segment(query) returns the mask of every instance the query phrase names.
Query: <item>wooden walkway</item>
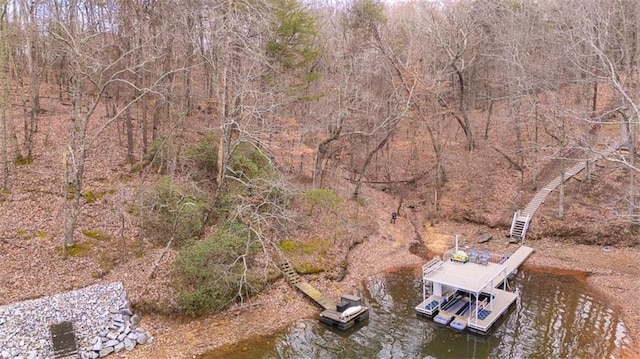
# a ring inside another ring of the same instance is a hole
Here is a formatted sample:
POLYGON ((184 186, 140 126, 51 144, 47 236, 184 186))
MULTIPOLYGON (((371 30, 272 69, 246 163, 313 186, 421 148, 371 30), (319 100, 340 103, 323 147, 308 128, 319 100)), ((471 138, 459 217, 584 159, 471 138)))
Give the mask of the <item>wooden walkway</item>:
MULTIPOLYGON (((555 190, 560 185, 562 181, 566 181, 580 172, 585 168, 587 162, 583 161, 578 163, 565 172, 564 175, 560 175, 555 178, 535 194, 531 201, 527 205, 524 210, 516 212, 510 232, 510 236, 518 238, 523 241, 529 224, 533 216, 537 210, 544 202, 549 194, 555 190)), ((599 154, 599 158, 595 159, 606 158, 619 149, 627 142, 626 136, 622 136, 618 141, 599 154)))
POLYGON ((525 262, 525 260, 533 253, 534 249, 523 245, 518 248, 512 255, 510 255, 504 263, 506 267, 507 276, 513 273, 525 262))
POLYGON ((294 287, 301 291, 305 295, 311 299, 318 305, 327 310, 336 310, 336 303, 327 297, 321 292, 306 281, 295 271, 289 262, 285 262, 280 266, 289 283, 294 287))

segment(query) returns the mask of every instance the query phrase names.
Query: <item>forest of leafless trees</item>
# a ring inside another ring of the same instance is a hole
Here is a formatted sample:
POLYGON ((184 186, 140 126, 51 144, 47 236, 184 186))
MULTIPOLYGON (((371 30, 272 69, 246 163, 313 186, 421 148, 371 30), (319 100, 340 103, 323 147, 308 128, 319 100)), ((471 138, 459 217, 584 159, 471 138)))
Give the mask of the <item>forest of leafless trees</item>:
POLYGON ((274 176, 259 182, 246 174, 234 155, 241 148, 252 148, 283 174, 306 177, 314 188, 325 187, 325 174, 340 172, 352 185, 352 197, 357 198, 365 183, 398 184, 427 180, 435 206, 450 178, 447 156, 452 144, 471 154, 481 146, 492 146, 519 174, 519 190, 536 188, 543 161, 556 160, 558 176, 570 162, 579 159, 587 162, 586 178, 603 147, 624 140, 626 153, 608 158, 627 168, 624 221, 631 225, 639 221, 637 138, 640 101, 639 51, 640 3, 635 0, 467 0, 385 2, 380 0, 316 1, 293 0, 0 0, 0 105, 3 190, 11 191, 18 164, 28 166, 41 149, 33 139, 44 111, 43 100, 56 101, 66 109, 68 144, 59 163, 64 197, 64 248, 74 242, 74 231, 82 206, 87 155, 115 127, 123 150, 121 160, 135 170, 155 164, 157 171, 173 176, 181 176, 188 146, 182 133, 204 121, 216 151, 207 189, 211 207, 201 212, 205 219, 221 216, 214 208, 229 204, 230 198, 222 189, 233 184, 247 185, 249 195, 234 203, 227 216, 248 225, 252 236, 263 237, 265 229, 284 218, 284 202, 273 198, 273 193, 287 190, 274 176), (389 147, 401 140, 408 144, 406 164, 394 164, 387 155, 389 147))

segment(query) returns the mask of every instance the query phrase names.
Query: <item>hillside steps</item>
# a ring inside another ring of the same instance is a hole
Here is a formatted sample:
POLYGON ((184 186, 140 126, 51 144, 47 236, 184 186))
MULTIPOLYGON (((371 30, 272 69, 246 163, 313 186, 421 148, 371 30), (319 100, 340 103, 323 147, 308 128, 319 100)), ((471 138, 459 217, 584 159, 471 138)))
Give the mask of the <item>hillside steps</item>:
POLYGON ((298 273, 294 270, 291 264, 287 261, 281 264, 281 269, 286 278, 288 282, 291 286, 294 286, 302 280, 298 273))
POLYGON ((524 242, 526 234, 529 224, 531 217, 529 214, 525 214, 517 210, 514 214, 509 234, 512 239, 511 241, 515 242, 519 241, 524 242))
MULTIPOLYGON (((570 168, 562 174, 558 176, 537 192, 527 205, 522 211, 517 210, 514 214, 509 233, 512 243, 520 242, 524 242, 531 220, 536 211, 544 202, 549 194, 555 190, 563 181, 565 182, 586 168, 586 161, 581 161, 570 168)), ((627 141, 627 136, 623 134, 618 141, 598 154, 601 159, 606 159, 613 153, 623 148, 627 141)))

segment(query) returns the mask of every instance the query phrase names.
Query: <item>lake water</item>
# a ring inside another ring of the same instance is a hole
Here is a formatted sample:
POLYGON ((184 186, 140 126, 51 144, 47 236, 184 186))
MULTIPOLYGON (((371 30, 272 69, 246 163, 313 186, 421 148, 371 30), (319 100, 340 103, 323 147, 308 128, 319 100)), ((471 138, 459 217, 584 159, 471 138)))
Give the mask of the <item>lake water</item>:
POLYGON ((519 272, 512 285, 520 289, 521 300, 490 334, 485 336, 465 332, 461 333, 416 316, 414 308, 423 299, 419 268, 407 268, 400 271, 372 277, 367 280, 364 296, 371 309, 370 319, 345 332, 335 330, 315 320, 299 321, 284 332, 221 349, 209 354, 201 359, 308 358, 469 358, 617 358, 630 344, 621 315, 601 296, 596 294, 584 283, 572 277, 531 271, 519 272))

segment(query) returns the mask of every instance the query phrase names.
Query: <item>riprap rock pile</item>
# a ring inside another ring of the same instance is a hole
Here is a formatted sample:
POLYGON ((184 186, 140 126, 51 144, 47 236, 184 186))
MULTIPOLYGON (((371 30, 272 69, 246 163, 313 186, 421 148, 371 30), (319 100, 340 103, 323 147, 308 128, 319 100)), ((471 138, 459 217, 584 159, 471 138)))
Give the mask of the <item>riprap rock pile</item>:
POLYGON ((97 358, 123 350, 131 350, 137 345, 152 342, 153 338, 141 328, 138 327, 139 317, 131 312, 122 282, 97 285, 48 297, 20 302, 0 307, 0 358, 47 359, 53 358, 54 351, 50 331, 50 325, 66 322, 72 323, 77 342, 77 347, 82 358, 97 358))

